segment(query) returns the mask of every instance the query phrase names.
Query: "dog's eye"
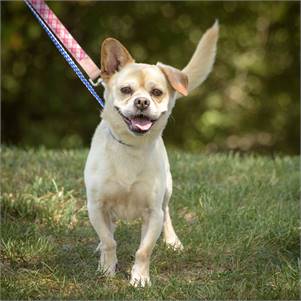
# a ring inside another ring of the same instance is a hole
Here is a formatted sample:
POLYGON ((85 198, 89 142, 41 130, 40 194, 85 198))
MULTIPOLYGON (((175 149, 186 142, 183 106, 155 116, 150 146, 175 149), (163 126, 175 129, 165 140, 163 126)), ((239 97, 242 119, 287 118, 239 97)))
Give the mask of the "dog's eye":
POLYGON ((151 94, 157 97, 161 96, 163 93, 161 90, 154 88, 156 89, 152 89, 151 94))
POLYGON ((126 94, 132 94, 133 92, 132 88, 128 86, 124 87, 123 87, 120 89, 121 93, 126 94))

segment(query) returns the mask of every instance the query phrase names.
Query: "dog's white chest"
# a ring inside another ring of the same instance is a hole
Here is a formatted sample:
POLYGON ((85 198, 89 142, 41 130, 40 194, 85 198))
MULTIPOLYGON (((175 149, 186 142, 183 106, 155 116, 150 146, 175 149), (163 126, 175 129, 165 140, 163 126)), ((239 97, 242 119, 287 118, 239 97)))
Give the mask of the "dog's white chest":
POLYGON ((103 192, 102 205, 116 218, 130 220, 142 217, 154 205, 153 200, 158 198, 155 197, 159 191, 164 190, 164 183, 160 182, 160 175, 156 173, 148 168, 144 169, 145 165, 132 161, 132 162, 126 160, 127 164, 123 163, 118 160, 120 162, 115 162, 117 166, 112 166, 111 171, 105 178, 101 186, 102 186, 103 192))
POLYGON ((155 149, 151 152, 137 152, 115 142, 111 140, 109 144, 103 143, 101 147, 90 152, 86 166, 85 177, 87 187, 94 195, 93 199, 97 201, 111 216, 120 219, 130 220, 143 217, 151 209, 162 205, 163 198, 166 187, 166 179, 163 160, 161 154, 155 149))
POLYGON ((148 199, 144 195, 140 187, 141 183, 136 182, 129 186, 119 182, 109 181, 106 186, 107 186, 104 191, 102 202, 102 206, 116 219, 120 219, 131 220, 142 217, 149 207, 148 199))

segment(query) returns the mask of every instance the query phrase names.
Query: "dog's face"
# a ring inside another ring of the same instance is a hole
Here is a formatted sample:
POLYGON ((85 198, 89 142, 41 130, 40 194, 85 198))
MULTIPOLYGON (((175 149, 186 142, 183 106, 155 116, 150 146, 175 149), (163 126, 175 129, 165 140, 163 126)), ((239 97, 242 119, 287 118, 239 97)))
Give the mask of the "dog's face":
POLYGON ((128 132, 135 135, 141 135, 150 132, 155 128, 162 131, 174 104, 176 92, 184 95, 188 95, 188 79, 186 75, 178 69, 159 63, 155 65, 141 64, 135 63, 133 59, 128 52, 117 40, 109 38, 103 42, 101 52, 101 69, 106 88, 105 92, 106 104, 106 108, 103 116, 110 124, 116 128, 127 129, 128 132))

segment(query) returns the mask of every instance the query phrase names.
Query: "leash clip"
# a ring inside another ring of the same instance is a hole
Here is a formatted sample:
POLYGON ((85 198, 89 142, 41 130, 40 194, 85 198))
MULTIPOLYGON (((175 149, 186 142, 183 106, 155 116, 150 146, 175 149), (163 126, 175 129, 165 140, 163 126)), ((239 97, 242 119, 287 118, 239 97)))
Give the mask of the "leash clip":
POLYGON ((98 85, 103 85, 103 81, 101 77, 98 77, 95 83, 91 78, 89 78, 89 82, 95 87, 100 86, 98 85))

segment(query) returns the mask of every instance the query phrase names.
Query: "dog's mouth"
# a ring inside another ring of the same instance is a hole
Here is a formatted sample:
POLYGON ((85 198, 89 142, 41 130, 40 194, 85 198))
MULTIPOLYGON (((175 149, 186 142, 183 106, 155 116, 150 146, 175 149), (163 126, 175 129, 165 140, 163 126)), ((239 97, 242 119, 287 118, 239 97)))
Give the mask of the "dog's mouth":
POLYGON ((154 120, 143 114, 139 114, 128 117, 124 116, 121 112, 118 107, 115 107, 115 108, 121 116, 128 127, 131 131, 137 134, 143 134, 149 131, 154 124, 157 120, 154 120))

